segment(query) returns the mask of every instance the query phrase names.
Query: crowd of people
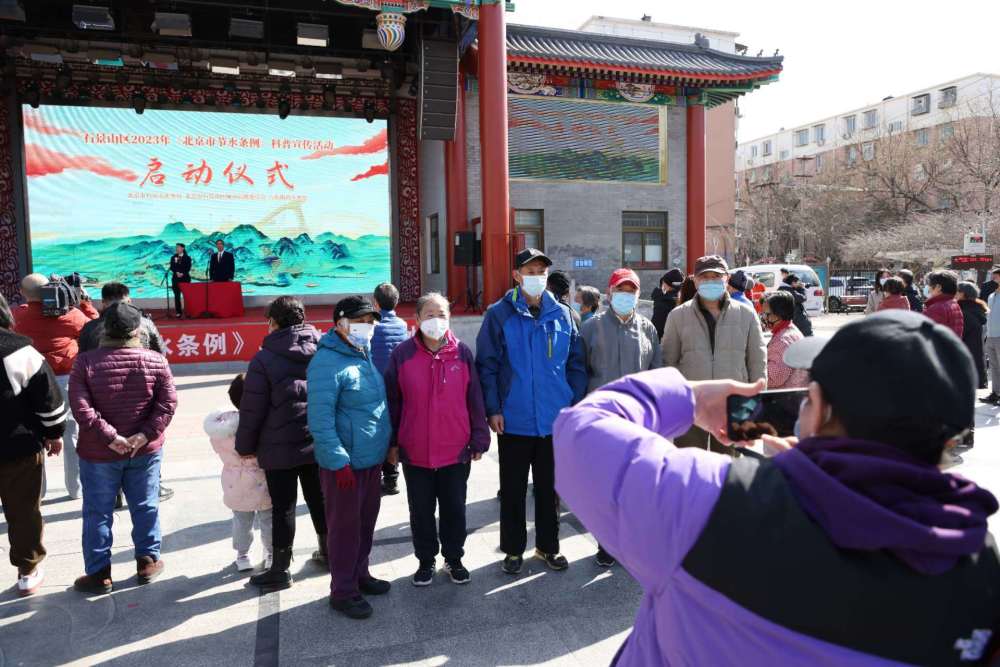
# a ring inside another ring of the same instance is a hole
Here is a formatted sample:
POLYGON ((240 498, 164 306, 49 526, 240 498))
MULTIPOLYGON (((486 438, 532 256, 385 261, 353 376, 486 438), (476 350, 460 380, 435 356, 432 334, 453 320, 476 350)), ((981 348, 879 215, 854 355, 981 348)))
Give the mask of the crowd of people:
MULTIPOLYGON (((560 506, 564 501, 598 540, 597 565, 623 564, 646 592, 632 633, 616 659, 619 664, 956 662, 982 659, 996 649, 1000 563, 985 522, 998 505, 991 493, 938 468, 944 452, 973 429, 976 388, 986 379, 966 330, 986 332, 986 353, 1000 355, 1000 327, 976 287, 943 270, 926 277, 926 304, 915 294, 913 274, 880 275, 870 317, 846 325, 830 340, 812 337, 798 277, 784 274, 781 287, 752 302, 753 277, 731 270, 721 256, 701 257, 688 277, 678 269, 664 273, 652 294, 652 319, 640 314, 641 277, 628 267, 613 271, 604 289, 573 285, 542 251, 527 248, 516 256, 512 289, 485 311, 474 349, 455 335, 447 298, 431 292, 415 303, 415 332, 395 313, 399 291, 385 283, 369 298, 350 295, 334 305, 334 326, 323 334, 307 322, 305 307, 295 296, 278 297, 267 307, 267 334, 260 349, 227 389, 232 409, 213 411, 203 425, 223 464, 222 500, 231 511, 236 569, 252 571, 254 530, 259 528, 265 565, 248 582, 272 591, 293 585, 291 561, 299 485, 317 537, 314 559, 330 570, 330 608, 356 620, 375 613, 367 598, 391 593, 392 584, 371 574, 369 560, 383 495, 399 494, 399 469, 405 482, 417 587, 433 585, 439 564, 453 584, 465 585, 466 500, 471 467, 487 453, 496 434, 500 481, 500 567, 511 576, 521 572, 528 547, 527 504, 529 474, 534 492, 534 557, 554 572, 570 567, 559 546, 560 506), (729 440, 725 427, 727 395, 756 395, 764 389, 805 389, 795 438, 765 437, 772 459, 729 440)), ((21 594, 31 595, 43 580, 40 506, 45 456, 75 451, 82 490, 84 572, 74 587, 92 596, 112 591, 111 526, 120 491, 132 516, 137 580, 144 585, 164 572, 159 515, 161 448, 178 399, 154 326, 130 303, 124 286, 106 285, 102 314, 87 304, 57 318, 34 313, 39 279, 30 275, 22 285, 27 304, 13 311, 0 299, 1 433, 14 444, 0 450, 0 487, 21 594), (75 445, 68 438, 70 419, 79 426, 75 445)))

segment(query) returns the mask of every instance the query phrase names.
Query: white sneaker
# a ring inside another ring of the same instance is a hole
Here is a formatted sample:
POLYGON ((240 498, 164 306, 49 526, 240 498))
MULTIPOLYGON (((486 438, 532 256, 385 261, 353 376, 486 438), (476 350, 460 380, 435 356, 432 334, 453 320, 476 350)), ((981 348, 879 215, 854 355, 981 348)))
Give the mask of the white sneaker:
POLYGON ((238 553, 236 560, 236 564, 237 570, 241 572, 253 570, 253 566, 248 555, 245 553, 238 553))
POLYGON ((270 551, 265 554, 264 569, 268 571, 271 567, 273 562, 273 555, 270 551))
POLYGON ((25 597, 35 594, 38 589, 44 581, 44 573, 41 567, 36 567, 35 571, 27 575, 20 576, 17 584, 19 595, 25 597))

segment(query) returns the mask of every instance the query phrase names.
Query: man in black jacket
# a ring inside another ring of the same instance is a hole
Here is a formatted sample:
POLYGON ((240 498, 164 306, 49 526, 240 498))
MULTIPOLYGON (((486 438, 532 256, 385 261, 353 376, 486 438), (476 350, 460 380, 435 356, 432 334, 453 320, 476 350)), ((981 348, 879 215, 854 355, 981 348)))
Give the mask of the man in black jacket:
POLYGON ((68 409, 51 368, 40 353, 32 347, 30 339, 12 332, 14 320, 5 298, 0 293, 0 359, 3 371, 0 376, 0 498, 8 528, 11 563, 18 568, 17 591, 21 597, 34 594, 45 579, 40 565, 46 554, 42 541, 43 521, 40 509, 43 483, 45 451, 50 456, 60 455, 63 446, 62 437, 68 409))
POLYGON ((662 339, 666 321, 669 314, 677 304, 680 287, 684 283, 685 276, 681 270, 675 268, 668 271, 660 278, 659 285, 653 289, 650 297, 653 302, 653 312, 651 320, 658 333, 659 338, 662 339))
POLYGON ((990 279, 982 284, 980 287, 980 299, 985 302, 988 302, 989 298, 1000 286, 1000 267, 995 267, 991 272, 990 279))
POLYGON ((212 282, 224 282, 233 280, 235 273, 235 262, 233 254, 225 250, 225 242, 220 238, 216 243, 217 252, 211 256, 209 270, 209 277, 212 282))
POLYGON ((804 336, 809 337, 813 336, 812 326, 809 318, 805 310, 805 304, 807 300, 804 289, 798 276, 794 274, 789 274, 784 283, 779 286, 778 290, 790 293, 795 301, 795 313, 793 322, 797 328, 801 331, 804 336))
MULTIPOLYGON (((102 313, 100 317, 87 323, 80 332, 79 341, 79 349, 80 353, 100 348, 104 325, 104 313, 112 303, 131 301, 129 288, 122 283, 110 282, 102 286, 101 294, 102 302, 102 313)), ((154 323, 148 318, 143 315, 139 332, 141 347, 163 354, 163 339, 154 323)))
POLYGON ((914 286, 914 275, 909 269, 903 269, 898 272, 898 276, 903 279, 905 286, 904 294, 908 300, 911 312, 923 313, 923 303, 917 291, 914 286))
POLYGON ((175 249, 175 255, 170 258, 170 269, 171 285, 174 296, 175 310, 175 316, 179 318, 183 315, 180 284, 192 282, 190 274, 192 262, 190 256, 186 254, 186 246, 182 243, 177 243, 175 249))

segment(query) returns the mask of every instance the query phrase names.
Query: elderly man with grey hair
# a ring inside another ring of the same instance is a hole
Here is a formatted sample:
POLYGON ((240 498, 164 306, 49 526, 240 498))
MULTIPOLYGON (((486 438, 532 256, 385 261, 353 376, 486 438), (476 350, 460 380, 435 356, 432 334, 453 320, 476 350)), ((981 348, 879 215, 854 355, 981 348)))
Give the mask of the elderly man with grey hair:
MULTIPOLYGON (((15 311, 16 332, 31 339, 33 347, 41 353, 52 369, 63 395, 63 400, 68 403, 68 391, 69 375, 79 351, 78 339, 85 325, 91 320, 97 318, 98 314, 88 299, 81 299, 79 307, 69 307, 64 313, 57 315, 47 315, 43 312, 41 300, 43 287, 50 282, 43 274, 33 273, 22 279, 21 292, 26 302, 15 311)), ((80 498, 79 465, 76 449, 78 427, 72 415, 67 415, 64 437, 64 468, 66 491, 73 499, 80 498)))

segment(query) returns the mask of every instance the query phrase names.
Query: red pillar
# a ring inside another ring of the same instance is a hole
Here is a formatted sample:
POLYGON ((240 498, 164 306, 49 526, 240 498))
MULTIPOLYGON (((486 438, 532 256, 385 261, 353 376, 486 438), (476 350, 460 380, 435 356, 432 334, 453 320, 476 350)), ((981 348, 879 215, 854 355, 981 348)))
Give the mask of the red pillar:
POLYGON ((693 272, 695 261, 705 254, 706 233, 706 110, 703 104, 690 104, 687 108, 687 224, 686 228, 687 248, 687 265, 688 273, 693 272))
POLYGON ((447 295, 450 302, 456 305, 466 305, 466 268, 454 265, 455 233, 466 229, 468 224, 467 199, 466 131, 465 122, 465 75, 460 72, 457 83, 458 88, 457 97, 455 139, 445 144, 446 199, 447 209, 447 295))
POLYGON ((483 303, 489 305, 502 297, 511 282, 510 266, 508 136, 506 33, 505 24, 505 3, 500 2, 481 6, 478 35, 479 79, 479 108, 481 163, 482 219, 483 303))

